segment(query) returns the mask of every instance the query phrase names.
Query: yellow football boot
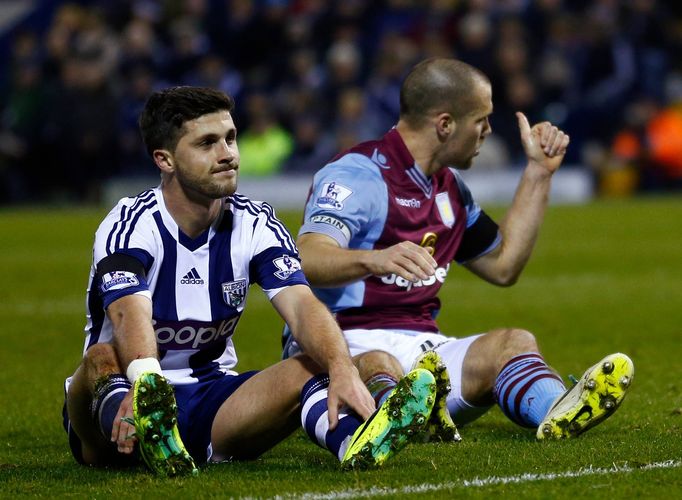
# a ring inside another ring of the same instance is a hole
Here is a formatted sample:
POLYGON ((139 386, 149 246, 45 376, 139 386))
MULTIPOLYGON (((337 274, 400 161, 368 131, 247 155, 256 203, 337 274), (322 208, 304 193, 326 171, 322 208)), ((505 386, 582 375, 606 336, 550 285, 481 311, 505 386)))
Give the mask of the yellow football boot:
POLYGON ((631 384, 634 374, 633 362, 626 354, 616 353, 608 356, 587 370, 580 380, 570 389, 557 399, 542 422, 538 427, 536 435, 538 439, 558 439, 575 437, 601 422, 613 414, 622 402, 631 384))
POLYGON ((436 384, 436 397, 433 410, 427 424, 425 438, 425 442, 436 442, 441 441, 445 442, 460 441, 462 439, 455 424, 452 419, 447 407, 447 398, 450 392, 451 388, 450 378, 445 364, 440 355, 434 351, 425 351, 416 361, 413 368, 420 368, 428 370, 434 376, 436 384))
POLYGON ((196 475, 198 471, 192 458, 185 448, 180 436, 177 425, 177 408, 173 388, 162 375, 150 372, 146 372, 140 375, 133 385, 133 410, 134 420, 140 453, 144 461, 152 472, 161 476, 171 476, 189 474, 196 475))
POLYGON ((387 460, 424 431, 435 401, 436 383, 432 373, 423 369, 417 369, 410 372, 401 379, 385 401, 369 419, 358 428, 352 437, 341 463, 342 468, 347 469, 364 468, 381 465, 387 460))

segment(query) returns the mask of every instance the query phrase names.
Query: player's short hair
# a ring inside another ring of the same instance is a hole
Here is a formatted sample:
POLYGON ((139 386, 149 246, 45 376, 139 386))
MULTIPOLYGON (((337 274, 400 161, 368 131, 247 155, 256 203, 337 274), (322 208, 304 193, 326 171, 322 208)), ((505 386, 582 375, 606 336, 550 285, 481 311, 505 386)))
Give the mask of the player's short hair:
POLYGON ((432 58, 421 62, 414 66, 403 81, 400 92, 400 119, 415 127, 423 125, 427 117, 433 112, 450 112, 455 118, 465 116, 472 108, 472 98, 475 85, 481 82, 490 83, 489 78, 481 71, 470 65, 458 60, 443 58, 432 58))
POLYGON ((184 132, 184 124, 201 116, 220 111, 232 111, 234 107, 234 101, 232 97, 220 91, 205 87, 177 86, 154 92, 148 99, 139 119, 139 124, 141 135, 148 153, 153 156, 153 150, 162 149, 174 151, 180 138, 184 132))

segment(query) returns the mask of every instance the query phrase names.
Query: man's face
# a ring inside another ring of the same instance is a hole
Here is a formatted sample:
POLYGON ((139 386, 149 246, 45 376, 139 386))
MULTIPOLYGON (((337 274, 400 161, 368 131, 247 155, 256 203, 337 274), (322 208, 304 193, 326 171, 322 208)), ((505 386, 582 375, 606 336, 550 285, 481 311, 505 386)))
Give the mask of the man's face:
POLYGON ((448 138, 445 153, 444 163, 460 169, 467 169, 471 167, 474 157, 477 156, 485 139, 491 132, 490 124, 488 119, 493 111, 491 86, 486 82, 480 80, 475 86, 469 111, 466 115, 456 119, 454 132, 448 138))
POLYGON ((175 171, 178 181, 189 196, 196 195, 207 198, 216 199, 231 195, 236 191, 239 162, 239 153, 236 140, 236 128, 230 113, 226 111, 218 111, 184 123, 184 133, 179 140, 173 154, 175 162, 175 171))

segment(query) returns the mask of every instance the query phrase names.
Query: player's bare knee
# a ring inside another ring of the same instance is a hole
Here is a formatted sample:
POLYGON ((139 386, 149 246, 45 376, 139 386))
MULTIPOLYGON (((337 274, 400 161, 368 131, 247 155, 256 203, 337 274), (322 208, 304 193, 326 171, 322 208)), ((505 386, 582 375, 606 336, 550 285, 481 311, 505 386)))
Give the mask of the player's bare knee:
POLYGON ((386 373, 397 379, 401 378, 403 374, 402 367, 396 358, 387 352, 377 350, 366 352, 356 356, 353 359, 362 380, 366 381, 370 378, 378 373, 386 373))
POLYGON ((501 370, 506 363, 514 357, 524 353, 533 352, 538 352, 538 346, 534 335, 527 330, 515 328, 510 328, 496 331, 498 336, 497 349, 498 356, 496 369, 501 370))
POLYGON ((507 348, 516 352, 516 354, 527 352, 536 352, 538 348, 537 342, 535 336, 529 331, 521 329, 509 329, 507 335, 507 348))
POLYGON ((99 343, 91 346, 86 352, 83 359, 83 365, 86 371, 89 380, 94 381, 99 378, 114 373, 122 373, 115 350, 112 345, 104 343, 99 343))

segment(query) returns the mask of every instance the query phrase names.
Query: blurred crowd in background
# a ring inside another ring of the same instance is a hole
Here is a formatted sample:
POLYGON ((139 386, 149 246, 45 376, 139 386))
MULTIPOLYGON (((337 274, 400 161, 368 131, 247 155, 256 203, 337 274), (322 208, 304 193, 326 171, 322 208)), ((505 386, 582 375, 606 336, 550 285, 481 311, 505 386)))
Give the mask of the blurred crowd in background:
POLYGON ((600 194, 623 195, 639 191, 682 188, 682 3, 651 0, 382 0, 86 0, 70 2, 43 0, 1 35, 0 84, 0 203, 70 200, 96 202, 103 182, 112 177, 154 175, 155 171, 141 144, 136 120, 150 91, 173 85, 198 85, 216 87, 232 95, 238 104, 233 115, 238 127, 242 177, 314 172, 339 151, 358 142, 380 136, 398 121, 400 81, 412 65, 427 57, 456 57, 479 68, 491 77, 495 110, 491 120, 493 130, 473 168, 483 169, 517 168, 524 163, 514 111, 523 110, 533 122, 548 119, 571 134, 572 143, 565 163, 592 170, 600 194))

